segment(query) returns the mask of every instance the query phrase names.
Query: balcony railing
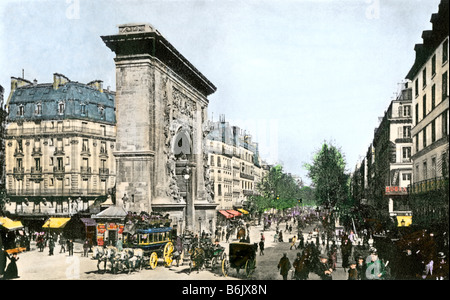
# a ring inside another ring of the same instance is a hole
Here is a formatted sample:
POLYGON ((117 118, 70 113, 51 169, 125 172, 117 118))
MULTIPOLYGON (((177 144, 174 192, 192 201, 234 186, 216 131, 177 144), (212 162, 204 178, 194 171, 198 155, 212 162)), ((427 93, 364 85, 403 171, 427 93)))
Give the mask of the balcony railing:
POLYGON ((15 129, 7 129, 6 131, 7 135, 13 136, 20 135, 33 135, 31 136, 46 134, 72 133, 83 133, 93 135, 112 137, 116 136, 115 132, 112 130, 97 129, 89 128, 78 126, 65 126, 63 127, 43 127, 15 129))
POLYGON ((40 166, 38 167, 31 167, 31 174, 41 174, 42 172, 42 167, 40 166))
POLYGON ((7 195, 16 196, 69 196, 73 197, 82 196, 93 196, 106 195, 108 191, 101 189, 53 189, 51 187, 44 189, 7 189, 7 195))
POLYGON ((448 180, 443 177, 436 177, 436 178, 424 180, 423 181, 415 182, 411 185, 410 190, 411 193, 414 194, 426 192, 439 190, 443 189, 447 184, 448 186, 448 180))
POLYGON ((240 178, 251 180, 254 180, 254 176, 253 175, 249 175, 241 172, 240 174, 240 178))
POLYGON ((104 181, 108 178, 109 174, 109 169, 107 168, 99 168, 99 174, 100 180, 104 181))

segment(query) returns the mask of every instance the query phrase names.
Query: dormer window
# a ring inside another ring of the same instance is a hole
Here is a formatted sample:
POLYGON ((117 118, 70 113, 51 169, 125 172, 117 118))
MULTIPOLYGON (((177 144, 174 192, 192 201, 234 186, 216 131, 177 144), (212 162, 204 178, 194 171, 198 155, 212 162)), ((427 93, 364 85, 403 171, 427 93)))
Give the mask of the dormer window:
POLYGON ((80 105, 81 111, 81 115, 84 115, 82 116, 86 115, 86 103, 85 105, 84 103, 80 105))
POLYGON ((35 109, 35 114, 37 115, 41 115, 42 113, 42 105, 41 103, 37 103, 35 109))
POLYGON ((19 105, 17 115, 20 116, 24 116, 24 105, 19 105))
POLYGON ((100 116, 103 116, 104 114, 104 107, 102 106, 98 106, 98 111, 100 116))
POLYGON ((65 103, 63 102, 59 102, 58 105, 58 114, 64 114, 65 108, 65 103))

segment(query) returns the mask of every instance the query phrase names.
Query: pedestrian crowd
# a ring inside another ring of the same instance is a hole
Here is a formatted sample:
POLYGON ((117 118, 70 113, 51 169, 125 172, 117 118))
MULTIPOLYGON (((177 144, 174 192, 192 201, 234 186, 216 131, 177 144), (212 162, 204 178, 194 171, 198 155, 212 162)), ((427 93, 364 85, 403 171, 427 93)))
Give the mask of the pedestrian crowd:
MULTIPOLYGON (((289 250, 299 250, 292 264, 285 251, 282 256, 277 266, 279 272, 284 280, 288 279, 291 272, 291 279, 298 280, 307 280, 310 273, 315 273, 323 280, 332 280, 338 264, 338 254, 341 258, 341 265, 348 280, 372 280, 405 279, 409 280, 422 279, 448 280, 449 267, 446 255, 442 252, 437 253, 436 258, 425 261, 418 259, 418 254, 414 258, 414 253, 409 249, 405 251, 392 263, 387 259, 380 257, 379 250, 366 242, 361 245, 352 230, 350 233, 341 232, 332 240, 326 243, 324 234, 317 227, 306 235, 306 241, 301 231, 289 239, 290 246, 289 250)), ((275 232, 274 241, 283 242, 283 232, 281 230, 275 232)), ((383 254, 388 253, 384 248, 383 254)))

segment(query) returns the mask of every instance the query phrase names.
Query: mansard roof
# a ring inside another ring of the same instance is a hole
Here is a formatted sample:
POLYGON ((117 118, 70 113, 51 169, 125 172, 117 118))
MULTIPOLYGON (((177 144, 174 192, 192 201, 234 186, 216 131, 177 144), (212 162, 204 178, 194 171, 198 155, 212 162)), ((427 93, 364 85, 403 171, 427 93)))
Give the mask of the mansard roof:
POLYGON ((29 84, 18 87, 13 91, 8 104, 9 108, 9 121, 26 120, 73 119, 77 118, 116 124, 115 109, 115 93, 90 84, 84 84, 77 82, 68 81, 55 87, 55 83, 33 84, 29 84), (65 106, 63 115, 58 112, 58 105, 63 102, 65 106), (21 106, 25 107, 23 115, 18 115, 18 108, 21 106), (41 112, 36 114, 36 105, 41 104, 41 112), (83 110, 80 106, 84 106, 83 110))

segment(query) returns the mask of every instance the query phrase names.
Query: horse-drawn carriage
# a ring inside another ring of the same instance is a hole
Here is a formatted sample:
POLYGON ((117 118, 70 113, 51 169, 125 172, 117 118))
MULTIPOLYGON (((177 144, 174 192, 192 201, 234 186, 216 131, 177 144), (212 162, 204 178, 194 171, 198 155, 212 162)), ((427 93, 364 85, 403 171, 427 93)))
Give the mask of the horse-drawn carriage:
POLYGON ((142 249, 144 258, 144 262, 146 262, 151 269, 155 269, 157 265, 159 258, 162 258, 165 265, 170 266, 173 261, 174 246, 172 240, 176 233, 174 231, 171 227, 163 227, 161 228, 155 228, 137 229, 135 234, 131 238, 126 241, 126 245, 135 249, 142 249))
POLYGON ((194 269, 200 270, 200 269, 209 267, 212 271, 223 262, 226 258, 225 248, 221 246, 217 243, 214 245, 210 239, 202 240, 198 246, 195 242, 191 247, 188 252, 190 257, 189 268, 189 274, 194 269))
POLYGON ((161 227, 159 228, 143 228, 137 229, 134 233, 127 236, 123 244, 123 250, 119 250, 116 246, 110 246, 104 247, 98 246, 94 247, 92 259, 98 260, 97 267, 100 272, 100 266, 103 262, 103 271, 106 271, 106 266, 108 262, 111 266, 111 272, 116 273, 122 271, 140 270, 146 265, 155 270, 160 257, 162 258, 165 266, 171 266, 173 259, 174 246, 172 242, 173 230, 171 227, 161 227))
POLYGON ((229 259, 225 258, 222 262, 222 272, 224 276, 228 276, 230 268, 235 268, 237 273, 239 274, 240 269, 245 269, 246 275, 248 278, 253 274, 256 267, 256 260, 257 244, 245 243, 240 242, 236 243, 230 243, 229 248, 229 259))

